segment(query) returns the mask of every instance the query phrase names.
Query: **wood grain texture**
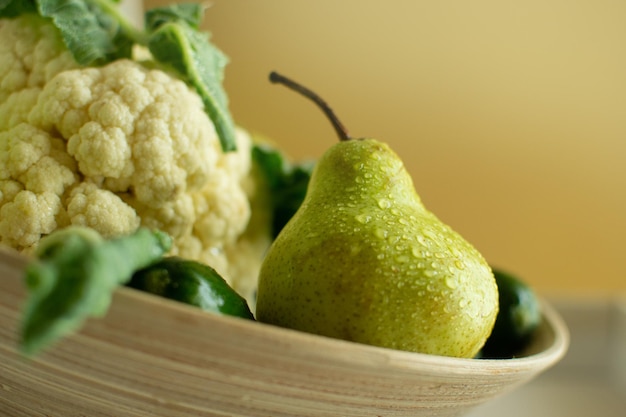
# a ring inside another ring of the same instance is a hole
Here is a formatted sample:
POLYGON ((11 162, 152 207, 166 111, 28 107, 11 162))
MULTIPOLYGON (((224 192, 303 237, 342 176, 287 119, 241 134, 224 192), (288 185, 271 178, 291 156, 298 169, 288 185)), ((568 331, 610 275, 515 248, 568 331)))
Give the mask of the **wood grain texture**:
POLYGON ((544 322, 528 352, 523 357, 507 360, 483 360, 450 358, 396 351, 321 337, 236 318, 212 315, 182 304, 163 299, 128 288, 119 288, 106 318, 88 321, 80 332, 63 340, 34 359, 23 358, 16 350, 19 320, 25 293, 20 279, 25 259, 0 250, 0 413, 12 416, 91 416, 165 416, 169 417, 206 416, 373 416, 457 416, 528 381, 557 362, 567 350, 568 332, 559 316, 544 302, 544 322))

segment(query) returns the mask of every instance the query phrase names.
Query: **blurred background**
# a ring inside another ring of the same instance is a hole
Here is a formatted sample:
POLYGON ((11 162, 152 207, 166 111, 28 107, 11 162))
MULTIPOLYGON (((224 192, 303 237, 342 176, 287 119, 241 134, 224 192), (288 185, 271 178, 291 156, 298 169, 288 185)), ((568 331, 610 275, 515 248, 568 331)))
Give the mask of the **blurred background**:
MULTIPOLYGON (((383 0, 304 1, 284 0, 212 0, 206 13, 205 28, 212 33, 213 42, 231 58, 224 81, 236 123, 275 140, 293 159, 317 158, 338 139, 328 122, 310 102, 266 79, 270 70, 277 70, 316 90, 328 101, 354 136, 371 136, 387 142, 402 157, 426 206, 475 245, 492 264, 518 274, 544 294, 602 296, 626 292, 626 24, 626 2, 615 0, 437 1, 383 0)), ((143 1, 145 7, 168 4, 170 0, 143 1)))

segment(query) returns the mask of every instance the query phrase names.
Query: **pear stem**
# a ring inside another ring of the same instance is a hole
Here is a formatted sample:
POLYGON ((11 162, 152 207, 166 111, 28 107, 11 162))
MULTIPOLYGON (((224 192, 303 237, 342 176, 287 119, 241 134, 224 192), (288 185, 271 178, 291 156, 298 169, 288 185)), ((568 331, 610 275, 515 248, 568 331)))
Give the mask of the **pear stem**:
POLYGON ((340 141, 346 141, 352 139, 349 135, 347 130, 327 103, 317 94, 311 90, 296 82, 274 71, 272 71, 269 76, 269 80, 273 83, 277 83, 282 84, 308 98, 318 105, 318 106, 324 113, 330 121, 339 137, 340 141))

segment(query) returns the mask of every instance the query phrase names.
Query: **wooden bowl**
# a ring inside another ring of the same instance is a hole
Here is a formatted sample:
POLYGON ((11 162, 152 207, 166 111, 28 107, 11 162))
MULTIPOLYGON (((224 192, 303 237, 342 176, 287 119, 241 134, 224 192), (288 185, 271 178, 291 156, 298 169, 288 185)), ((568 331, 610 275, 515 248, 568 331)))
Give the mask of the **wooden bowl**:
POLYGON ((557 362, 565 353, 568 343, 568 332, 561 319, 549 305, 543 303, 543 322, 532 344, 521 358, 500 360, 462 359, 397 351, 317 336, 236 318, 213 315, 192 307, 127 288, 118 289, 106 318, 89 320, 80 332, 63 340, 33 359, 24 358, 16 350, 18 325, 25 295, 21 275, 25 259, 14 254, 0 251, 0 410, 7 416, 116 416, 195 416, 300 416, 457 416, 528 381, 557 362))

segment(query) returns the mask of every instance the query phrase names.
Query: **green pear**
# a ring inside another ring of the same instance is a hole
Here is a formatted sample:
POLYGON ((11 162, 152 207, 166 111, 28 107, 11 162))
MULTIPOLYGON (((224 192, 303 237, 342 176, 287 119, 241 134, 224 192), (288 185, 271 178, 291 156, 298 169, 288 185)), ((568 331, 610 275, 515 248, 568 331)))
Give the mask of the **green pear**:
POLYGON ((285 77, 272 73, 271 79, 298 90, 317 102, 331 119, 342 140, 329 148, 316 164, 302 205, 278 235, 266 255, 260 271, 256 315, 258 321, 321 335, 388 348, 439 355, 470 358, 477 354, 491 333, 498 311, 498 291, 492 271, 483 256, 469 243, 425 208, 415 190, 412 179, 397 154, 386 144, 374 139, 353 139, 349 137, 330 109, 317 96, 285 77))

